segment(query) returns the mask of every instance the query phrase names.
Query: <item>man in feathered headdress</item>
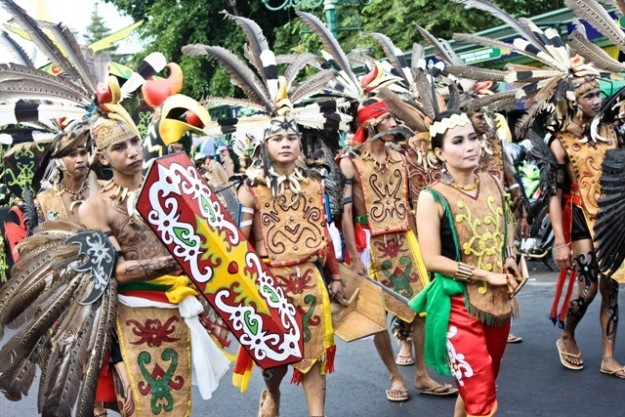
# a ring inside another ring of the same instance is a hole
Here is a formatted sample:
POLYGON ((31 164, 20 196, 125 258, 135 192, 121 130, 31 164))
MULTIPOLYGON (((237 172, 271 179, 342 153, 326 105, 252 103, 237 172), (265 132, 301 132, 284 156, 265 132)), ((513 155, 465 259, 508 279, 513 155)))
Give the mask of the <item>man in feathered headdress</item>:
MULTIPOLYGON (((342 297, 342 283, 326 223, 323 186, 319 178, 301 166, 301 136, 295 120, 287 114, 272 118, 265 130, 260 148, 262 167, 249 169, 247 183, 239 189, 238 195, 242 208, 240 227, 245 235, 254 237, 256 252, 265 259, 273 276, 295 306, 312 319, 306 319, 301 330, 304 335, 304 358, 294 365, 293 383, 303 383, 309 410, 311 416, 323 416, 325 409, 325 375, 334 371, 335 346, 330 311, 330 296, 342 297), (330 285, 327 291, 323 275, 324 265, 329 274, 330 285)), ((268 389, 262 392, 259 416, 275 416, 279 414, 280 404, 280 385, 288 367, 282 366, 262 373, 268 389)))
POLYGON ((575 330, 599 290, 601 297, 600 321, 602 332, 602 354, 601 371, 625 379, 625 369, 614 359, 614 346, 618 322, 618 308, 617 304, 618 284, 613 278, 600 272, 593 243, 594 225, 599 208, 597 200, 601 193, 599 178, 602 174, 600 167, 607 150, 617 148, 617 138, 612 128, 604 123, 599 126, 598 135, 594 136, 590 133, 590 123, 600 111, 602 103, 598 81, 592 76, 574 77, 572 83, 576 98, 571 110, 573 115, 561 131, 557 132, 550 146, 558 165, 555 177, 557 191, 548 204, 555 237, 556 259, 561 268, 575 267, 579 277, 579 295, 570 303, 562 336, 557 342, 561 364, 570 370, 582 370, 585 365, 575 339, 575 330), (567 189, 571 191, 572 225, 564 224, 562 198, 567 189))
MULTIPOLYGON (((358 112, 358 129, 353 139, 359 148, 361 154, 343 157, 340 163, 341 169, 346 178, 342 224, 345 241, 349 255, 352 269, 359 274, 372 277, 402 296, 410 299, 420 292, 429 280, 419 253, 418 244, 411 224, 414 220, 410 214, 408 175, 406 162, 401 154, 386 145, 395 139, 397 123, 385 102, 373 99, 364 102, 358 112)), ((428 375, 423 352, 424 330, 424 320, 416 315, 409 307, 389 295, 385 295, 386 310, 411 325, 417 358, 417 369, 414 385, 425 394, 444 395, 454 394, 456 390, 448 384, 439 384, 428 375)), ((389 401, 401 402, 409 399, 408 391, 395 362, 389 333, 385 331, 374 335, 374 342, 380 356, 387 367, 392 384, 386 395, 389 401)))
POLYGON ((68 133, 61 133, 53 144, 50 157, 50 162, 45 180, 49 187, 36 195, 36 206, 40 223, 51 220, 62 219, 67 219, 74 222, 78 222, 78 205, 98 190, 95 175, 90 175, 89 165, 90 133, 88 126, 82 125, 73 129, 68 133))
POLYGON ((191 287, 188 277, 179 275, 180 267, 158 238, 140 218, 132 213, 133 196, 142 184, 143 148, 139 133, 130 120, 117 120, 101 117, 92 124, 91 132, 97 151, 96 155, 100 163, 112 170, 113 178, 103 185, 100 192, 86 200, 79 210, 80 222, 89 229, 104 231, 119 253, 113 278, 118 282, 117 332, 118 343, 112 348, 111 360, 114 364, 113 374, 116 381, 117 402, 123 416, 163 415, 176 416, 188 415, 190 411, 192 369, 203 397, 207 399, 216 387, 215 383, 227 370, 227 361, 207 337, 199 340, 191 329, 197 325, 197 314, 203 310, 196 298, 197 291, 191 287), (201 375, 196 372, 199 357, 213 375, 201 375), (164 379, 155 374, 157 368, 165 371, 164 379), (182 311, 186 311, 184 320, 187 325, 180 325, 182 311), (155 324, 159 326, 158 331, 158 337, 153 333, 155 324), (189 340, 194 351, 191 360, 189 340))

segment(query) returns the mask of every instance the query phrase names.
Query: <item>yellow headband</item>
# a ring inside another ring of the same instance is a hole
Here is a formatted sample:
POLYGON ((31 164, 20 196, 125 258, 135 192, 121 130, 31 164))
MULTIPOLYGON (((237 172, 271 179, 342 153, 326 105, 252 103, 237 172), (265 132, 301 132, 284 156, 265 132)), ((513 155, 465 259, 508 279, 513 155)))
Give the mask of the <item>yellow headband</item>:
POLYGON ((472 123, 465 113, 460 114, 454 114, 449 117, 445 118, 440 121, 436 121, 431 124, 429 128, 429 132, 431 137, 433 137, 439 134, 444 134, 448 130, 455 127, 460 126, 465 126, 472 123))
POLYGON ((139 137, 137 133, 123 122, 102 117, 92 124, 91 131, 92 138, 95 142, 98 151, 102 151, 112 144, 124 140, 134 137, 139 137))
POLYGON ((581 77, 573 79, 573 86, 576 99, 584 95, 590 91, 594 89, 600 88, 598 81, 594 77, 587 76, 581 77))

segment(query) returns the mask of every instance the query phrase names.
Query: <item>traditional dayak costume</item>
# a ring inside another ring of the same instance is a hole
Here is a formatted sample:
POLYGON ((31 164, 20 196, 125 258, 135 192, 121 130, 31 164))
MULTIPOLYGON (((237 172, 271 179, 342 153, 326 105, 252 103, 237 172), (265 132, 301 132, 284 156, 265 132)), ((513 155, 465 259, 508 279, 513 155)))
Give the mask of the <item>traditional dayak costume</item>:
MULTIPOLYGON (((116 323, 116 330, 120 356, 130 381, 117 381, 129 385, 123 387, 123 394, 117 389, 118 396, 132 395, 132 401, 123 405, 133 404, 135 416, 153 415, 188 416, 191 411, 191 381, 197 384, 204 399, 209 399, 218 385, 218 381, 227 371, 229 362, 219 350, 199 321, 198 315, 205 310, 196 298, 198 294, 187 277, 166 275, 155 279, 127 284, 118 286, 118 305, 116 323)), ((91 133, 98 150, 102 151, 118 141, 138 136, 138 131, 128 118, 121 122, 100 117, 92 126, 91 133)), ((133 212, 134 194, 111 180, 102 185, 102 192, 109 192, 119 210, 125 210, 130 220, 127 227, 132 228, 131 236, 143 230, 150 234, 149 227, 133 212)), ((112 231, 123 249, 127 233, 123 229, 112 231)), ((153 255, 159 254, 158 248, 151 248, 153 255)), ((129 260, 133 259, 131 253, 123 255, 129 260)))
POLYGON ((324 278, 324 266, 327 254, 333 260, 329 263, 334 267, 334 274, 338 274, 333 248, 327 246, 330 241, 326 226, 326 218, 323 189, 320 182, 312 178, 304 178, 300 170, 296 169, 284 182, 278 194, 274 195, 270 186, 261 182, 250 188, 259 203, 257 209, 260 213, 262 227, 263 245, 267 252, 266 262, 277 283, 284 289, 286 294, 303 316, 302 331, 304 342, 304 359, 293 365, 295 369, 292 381, 297 384, 316 362, 321 361, 321 374, 330 373, 334 370, 335 347, 331 319, 330 302, 324 278))
MULTIPOLYGON (((354 218, 357 249, 366 268, 370 267, 374 278, 395 292, 407 298, 412 298, 422 290, 429 280, 421 259, 418 243, 409 223, 410 208, 409 203, 408 174, 405 159, 399 152, 386 148, 386 160, 382 162, 376 161, 363 146, 361 154, 350 158, 358 175, 363 197, 364 212, 354 218)), ((365 132, 368 126, 375 126, 379 118, 390 111, 385 102, 375 102, 359 110, 358 115, 360 126, 354 137, 354 143, 363 143, 365 132)), ((390 295, 385 295, 385 302, 387 310, 404 321, 411 322, 416 314, 390 295)))
MULTIPOLYGON (((255 197, 257 207, 242 207, 241 212, 260 216, 261 235, 254 238, 261 240, 267 256, 266 262, 273 276, 303 317, 302 332, 304 340, 303 360, 294 365, 293 383, 300 383, 303 377, 317 362, 321 362, 320 373, 325 374, 333 371, 335 350, 329 299, 323 272, 324 267, 338 275, 338 269, 326 225, 323 184, 298 165, 289 175, 277 175, 265 150, 265 142, 268 138, 285 134, 301 136, 297 125, 318 129, 325 128, 347 130, 347 123, 351 118, 341 113, 335 100, 320 100, 303 107, 295 107, 300 100, 320 92, 324 87, 323 79, 330 80, 336 75, 330 69, 322 72, 312 79, 302 82, 291 91, 289 86, 294 80, 294 68, 302 69, 303 64, 296 58, 291 67, 285 70, 285 74, 291 73, 291 77, 278 76, 275 57, 257 24, 251 20, 226 14, 244 29, 250 45, 254 45, 250 59, 259 73, 260 79, 250 76, 254 72, 237 57, 223 48, 203 45, 186 45, 182 51, 188 55, 212 55, 232 75, 233 79, 249 96, 248 106, 264 113, 246 116, 205 126, 204 131, 207 135, 235 132, 255 138, 250 145, 251 162, 246 172, 247 179, 245 183, 255 197)), ((246 363, 245 354, 240 349, 233 382, 245 391, 251 365, 246 363)), ((232 99, 211 98, 212 102, 228 104, 232 99)), ((253 221, 243 221, 239 227, 249 227, 253 221)))
MULTIPOLYGON (((496 380, 507 341, 511 312, 509 296, 506 286, 492 286, 485 282, 456 281, 452 278, 436 273, 432 282, 409 304, 417 313, 427 313, 425 344, 426 362, 442 374, 454 376, 460 394, 464 401, 467 416, 491 416, 497 411, 496 380)), ((497 273, 503 273, 503 262, 507 237, 506 206, 501 186, 491 174, 479 173, 477 177, 477 195, 473 197, 451 183, 441 181, 426 189, 444 209, 441 225, 440 238, 442 245, 442 255, 473 267, 497 273)), ((462 114, 434 123, 431 130, 443 127, 442 133, 452 127, 470 124, 469 118, 462 114)))

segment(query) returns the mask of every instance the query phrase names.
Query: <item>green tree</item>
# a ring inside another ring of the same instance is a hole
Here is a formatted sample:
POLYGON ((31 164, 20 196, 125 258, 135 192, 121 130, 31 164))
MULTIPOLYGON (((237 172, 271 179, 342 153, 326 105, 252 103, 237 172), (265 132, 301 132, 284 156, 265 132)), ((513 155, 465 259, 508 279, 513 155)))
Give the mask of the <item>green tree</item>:
MULTIPOLYGON (((145 23, 139 29, 146 46, 145 55, 153 51, 163 52, 170 61, 178 62, 185 72, 184 93, 193 97, 218 96, 228 96, 241 93, 233 87, 227 74, 209 57, 187 57, 182 55, 181 48, 187 44, 198 43, 221 46, 243 56, 244 35, 234 22, 223 18, 219 11, 223 10, 255 20, 263 30, 275 53, 291 53, 307 51, 317 52, 321 46, 315 35, 309 33, 292 9, 276 12, 268 10, 261 0, 242 1, 232 0, 199 1, 195 0, 105 0, 136 20, 144 19, 145 23)), ((337 6, 337 13, 340 26, 360 26, 365 31, 386 33, 401 49, 410 50, 414 42, 422 42, 414 23, 422 25, 438 37, 449 39, 454 32, 474 32, 502 24, 488 14, 478 10, 465 10, 463 6, 448 0, 439 1, 425 0, 374 0, 370 6, 337 6)), ((493 1, 515 17, 530 16, 563 7, 563 0, 495 0, 493 1)), ((339 32, 339 41, 346 51, 359 47, 373 47, 374 43, 361 35, 360 31, 339 32)), ((319 9, 311 11, 323 18, 323 11, 319 9)))
MULTIPOLYGON (((111 34, 111 31, 106 25, 103 18, 100 16, 98 8, 100 3, 96 2, 93 11, 92 11, 90 24, 86 28, 86 32, 83 36, 88 45, 102 39, 107 36, 111 34)), ((108 52, 114 51, 117 48, 114 45, 108 52)))

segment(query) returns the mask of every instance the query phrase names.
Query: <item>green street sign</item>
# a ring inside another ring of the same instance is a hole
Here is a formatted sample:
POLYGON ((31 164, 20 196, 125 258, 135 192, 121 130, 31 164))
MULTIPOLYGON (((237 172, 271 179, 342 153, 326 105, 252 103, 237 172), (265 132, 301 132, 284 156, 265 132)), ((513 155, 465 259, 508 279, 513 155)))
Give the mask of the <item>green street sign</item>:
POLYGON ((458 54, 460 58, 463 62, 467 64, 471 64, 488 61, 500 58, 502 54, 501 49, 496 47, 489 47, 475 50, 458 54))

